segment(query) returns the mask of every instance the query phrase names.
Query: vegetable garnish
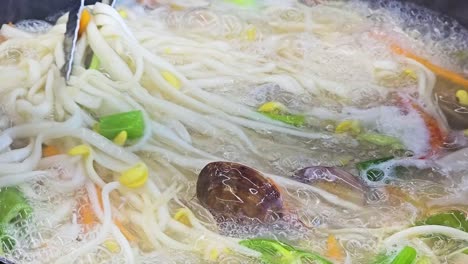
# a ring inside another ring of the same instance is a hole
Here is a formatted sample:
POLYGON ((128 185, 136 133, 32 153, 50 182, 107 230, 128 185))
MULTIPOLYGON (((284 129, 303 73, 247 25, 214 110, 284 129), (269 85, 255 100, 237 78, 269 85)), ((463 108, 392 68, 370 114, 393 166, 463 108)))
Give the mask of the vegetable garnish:
POLYGON ((444 139, 445 137, 445 133, 444 133, 439 125, 438 121, 432 116, 428 113, 420 106, 416 103, 414 102, 410 104, 412 108, 417 111, 424 121, 429 132, 430 138, 431 152, 428 156, 433 155, 439 152, 443 146, 445 141, 444 139))
POLYGON ((192 227, 192 226, 190 222, 189 216, 190 212, 187 208, 181 208, 175 213, 174 218, 177 222, 178 221, 183 224, 187 226, 192 227))
POLYGON ((123 130, 125 131, 121 131, 113 140, 113 142, 117 145, 121 146, 125 145, 126 140, 127 142, 128 135, 127 131, 123 130))
POLYGON ((462 230, 463 231, 468 232, 468 222, 467 217, 465 213, 461 211, 450 211, 448 212, 438 213, 430 216, 426 219, 417 223, 419 225, 438 225, 450 227, 462 230))
POLYGON ((123 172, 122 173, 119 179, 119 182, 123 185, 129 188, 137 188, 141 187, 147 182, 148 176, 148 169, 146 165, 144 163, 140 162, 123 172))
POLYGON ((328 264, 332 264, 332 262, 323 257, 318 254, 294 248, 294 247, 282 242, 276 240, 264 239, 249 239, 240 241, 239 243, 244 246, 259 252, 262 254, 261 257, 262 262, 266 264, 280 264, 299 263, 303 263, 303 261, 315 261, 314 263, 328 264))
MULTIPOLYGON (((90 225, 94 224, 94 222, 98 220, 92 209, 88 199, 86 199, 87 203, 87 207, 84 212, 80 212, 80 219, 83 219, 82 222, 84 224, 88 223, 90 225)), ((117 219, 114 219, 114 223, 119 229, 128 241, 135 241, 137 240, 135 236, 126 228, 122 222, 117 219)), ((95 185, 97 197, 99 202, 99 206, 103 209, 102 196, 102 191, 100 187, 96 185, 95 185)))
POLYGON ((327 241, 327 257, 338 261, 342 261, 344 258, 344 256, 343 249, 334 235, 329 235, 327 241))
POLYGON ((299 115, 289 114, 288 111, 287 107, 282 104, 281 103, 272 101, 273 102, 269 102, 265 103, 258 108, 257 111, 270 118, 278 121, 298 127, 304 126, 305 122, 305 116, 301 115, 299 115))
POLYGON ((256 1, 255 0, 227 0, 225 1, 231 3, 244 7, 254 6, 256 3, 256 1))
POLYGON ((392 261, 391 264, 412 264, 416 258, 417 254, 416 250, 414 248, 407 246, 405 246, 392 261))
POLYGON ((357 163, 355 167, 359 170, 362 177, 363 177, 364 172, 368 180, 376 182, 382 180, 385 175, 383 171, 377 168, 370 168, 376 165, 380 164, 395 158, 393 157, 384 157, 386 158, 375 159, 357 163))
POLYGON ((68 154, 72 156, 85 156, 90 154, 91 152, 91 147, 85 144, 81 144, 83 145, 79 145, 72 148, 68 151, 68 154))
POLYGON ((52 145, 44 145, 42 149, 42 157, 48 157, 56 155, 59 155, 61 153, 59 149, 52 145))
POLYGON ((391 255, 391 256, 387 255, 383 253, 379 254, 376 258, 372 263, 375 264, 414 264, 412 263, 416 260, 417 254, 417 253, 415 249, 409 246, 405 246, 396 256, 391 255))
POLYGON ((404 148, 404 146, 399 139, 396 138, 391 136, 381 134, 373 133, 364 133, 366 134, 361 134, 356 138, 359 140, 371 143, 372 144, 380 146, 391 146, 391 147, 396 149, 400 149, 404 148))
POLYGON ((93 210, 90 202, 88 198, 87 197, 82 199, 81 199, 79 204, 80 206, 78 212, 79 216, 78 219, 80 224, 84 225, 85 230, 88 231, 96 222, 96 217, 93 210))
POLYGON ((268 117, 274 120, 280 121, 284 123, 292 125, 298 127, 304 126, 305 122, 305 116, 299 115, 295 115, 285 114, 283 115, 279 114, 265 113, 261 113, 268 117))
POLYGON ((266 113, 279 114, 288 112, 288 110, 286 106, 279 102, 271 101, 261 105, 258 109, 259 112, 266 113))
POLYGON ((89 66, 89 70, 90 69, 98 70, 100 66, 100 61, 98 57, 94 54, 93 55, 89 66))
POLYGON ((81 36, 86 30, 87 26, 89 23, 92 17, 92 16, 88 9, 86 8, 84 8, 81 14, 80 21, 79 30, 78 35, 81 36))
POLYGON ((335 131, 335 133, 341 134, 342 133, 348 133, 348 132, 353 135, 357 135, 361 133, 361 125, 359 121, 357 120, 344 120, 336 126, 335 131))
POLYGON ((432 63, 428 60, 424 58, 418 56, 410 52, 395 44, 391 44, 391 50, 396 54, 401 55, 414 60, 422 64, 437 75, 448 80, 452 82, 463 86, 468 88, 468 80, 459 74, 443 68, 432 63))
POLYGON ((15 240, 8 235, 6 230, 8 225, 16 222, 16 221, 29 218, 32 212, 32 209, 20 191, 16 188, 9 188, 0 188, 0 250, 3 251, 8 250, 12 250, 16 243, 15 240))
POLYGON ((464 106, 468 106, 468 92, 464 90, 458 90, 456 93, 456 97, 459 103, 464 106))
POLYGON ((161 71, 161 74, 164 79, 175 88, 179 91, 182 86, 182 84, 180 81, 175 75, 168 71, 161 71))
POLYGON ((31 208, 22 194, 17 188, 10 188, 6 188, 0 189, 0 225, 4 224, 8 224, 20 219, 25 219, 29 217, 32 212, 31 208))
POLYGON ((128 139, 135 139, 141 137, 144 133, 144 121, 142 112, 138 110, 139 111, 132 111, 101 117, 95 127, 95 131, 107 138, 113 140, 117 135, 123 131, 126 131, 128 139))

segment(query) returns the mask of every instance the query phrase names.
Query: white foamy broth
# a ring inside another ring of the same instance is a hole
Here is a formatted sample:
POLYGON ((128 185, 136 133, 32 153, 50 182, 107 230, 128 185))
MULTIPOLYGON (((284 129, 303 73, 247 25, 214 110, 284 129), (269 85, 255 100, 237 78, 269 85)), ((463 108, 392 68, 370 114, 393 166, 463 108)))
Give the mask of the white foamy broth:
POLYGON ((408 243, 418 249, 418 259, 426 256, 441 263, 464 263, 462 258, 449 254, 468 246, 468 241, 445 236, 435 239, 405 237, 390 245, 382 244, 391 235, 417 224, 431 214, 453 210, 468 212, 468 160, 465 153, 468 108, 454 95, 459 90, 468 91, 468 87, 442 76, 429 63, 468 80, 468 32, 456 22, 422 8, 393 1, 303 1, 257 1, 257 5, 244 7, 221 1, 181 1, 147 2, 151 9, 133 5, 117 7, 126 12, 124 18, 113 17, 105 10, 92 15, 100 36, 128 68, 130 74, 115 75, 115 64, 105 62, 109 57, 93 48, 102 62, 97 70, 85 69, 86 48, 93 37, 89 30, 79 42, 76 66, 70 83, 66 86, 59 74, 64 17, 54 26, 36 21, 23 21, 16 27, 5 25, 0 32, 0 128, 2 139, 0 146, 0 187, 18 186, 33 209, 32 216, 18 228, 10 227, 8 233, 17 245, 3 254, 17 263, 50 263, 70 259, 76 263, 203 263, 208 261, 230 263, 258 261, 253 254, 232 246, 238 239, 259 238, 277 239, 328 257, 330 236, 336 237, 342 252, 336 263, 370 263, 376 254, 397 252, 408 243), (242 163, 261 172, 280 189, 286 217, 265 224, 253 218, 241 222, 230 218, 218 218, 195 197, 198 174, 207 163, 219 160, 242 163), (129 142, 124 148, 110 148, 115 144, 91 131, 98 117, 132 109, 143 110, 147 130, 143 139, 129 142), (137 189, 122 187, 106 196, 112 210, 103 212, 98 197, 104 185, 118 180, 119 173, 138 161, 144 162, 149 169, 148 186, 137 189), (360 182, 359 190, 335 177, 297 178, 297 170, 313 166, 333 167, 349 173, 360 182), (281 103, 288 109, 276 115, 300 117, 300 123, 295 126, 260 113, 257 109, 269 102, 281 103), (67 155, 68 149, 81 144, 90 145, 93 155, 80 157, 67 155), (40 158, 41 143, 55 146, 63 154, 40 158), (364 161, 389 157, 386 161, 359 171, 356 165, 364 161), (83 210, 95 210, 93 225, 82 224, 83 210), (127 231, 115 232, 119 229, 105 220, 108 214, 119 220, 127 231), (1 172, 3 163, 8 169, 22 163, 27 170, 1 172), (170 71, 181 87, 174 88, 163 71, 170 71), (183 206, 190 216, 175 217, 183 206), (26 176, 31 172, 44 172, 35 176, 26 176), (117 244, 118 250, 108 244, 117 244))

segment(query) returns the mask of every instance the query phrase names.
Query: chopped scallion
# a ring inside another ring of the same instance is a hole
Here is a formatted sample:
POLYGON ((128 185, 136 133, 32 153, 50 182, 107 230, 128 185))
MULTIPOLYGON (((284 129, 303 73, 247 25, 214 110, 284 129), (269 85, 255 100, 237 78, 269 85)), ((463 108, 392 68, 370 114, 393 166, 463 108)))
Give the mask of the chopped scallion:
POLYGON ((282 242, 274 240, 264 239, 249 239, 247 240, 243 240, 239 242, 242 245, 259 252, 262 254, 261 259, 263 263, 270 264, 278 264, 301 263, 309 263, 305 261, 310 261, 314 263, 327 264, 332 264, 332 262, 319 255, 318 254, 294 248, 294 247, 282 242))
POLYGON ((274 120, 280 121, 284 123, 292 125, 298 127, 304 126, 305 122, 305 116, 299 115, 285 114, 265 113, 261 113, 264 115, 274 120))
POLYGON ((144 120, 143 115, 141 111, 132 111, 101 117, 98 124, 96 125, 95 130, 100 134, 107 138, 113 140, 121 131, 126 131, 128 139, 135 139, 141 137, 144 133, 144 120))

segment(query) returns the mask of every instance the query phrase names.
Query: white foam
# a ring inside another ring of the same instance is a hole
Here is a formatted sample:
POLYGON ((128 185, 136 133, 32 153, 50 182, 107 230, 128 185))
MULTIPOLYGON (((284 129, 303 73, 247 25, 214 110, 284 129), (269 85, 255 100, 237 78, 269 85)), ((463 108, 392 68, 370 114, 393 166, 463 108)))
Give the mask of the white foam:
POLYGON ((430 137, 429 132, 421 116, 415 111, 411 111, 405 115, 399 107, 389 106, 382 106, 364 110, 348 107, 342 111, 353 119, 361 121, 367 129, 374 129, 379 133, 395 137, 401 140, 408 150, 411 150, 417 156, 423 155, 430 149, 429 141, 430 137))

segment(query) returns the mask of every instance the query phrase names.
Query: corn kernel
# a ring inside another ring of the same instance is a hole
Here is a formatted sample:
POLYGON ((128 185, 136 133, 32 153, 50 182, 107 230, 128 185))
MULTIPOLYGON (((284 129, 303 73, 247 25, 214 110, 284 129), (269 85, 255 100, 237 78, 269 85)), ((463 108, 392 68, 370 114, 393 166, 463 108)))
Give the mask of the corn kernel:
POLYGON ((281 103, 272 101, 270 102, 268 102, 260 106, 258 109, 259 112, 268 113, 276 113, 287 112, 287 107, 281 103))
POLYGON ((163 49, 165 50, 163 50, 165 54, 170 54, 172 52, 171 48, 167 47, 165 48, 163 49))
POLYGON ((144 185, 146 182, 148 178, 148 169, 147 167, 144 163, 140 162, 136 164, 136 165, 129 169, 123 172, 120 177, 119 180, 121 184, 129 188, 138 188, 144 185))
POLYGON ((74 147, 68 151, 68 154, 73 156, 84 155, 89 155, 91 151, 91 148, 87 145, 79 145, 74 147))
POLYGON ((339 160, 341 166, 344 166, 349 164, 353 159, 353 157, 351 156, 347 156, 343 157, 340 159, 339 160))
POLYGON ((418 79, 418 77, 414 70, 408 69, 406 69, 402 72, 406 75, 412 78, 413 79, 418 79))
POLYGON ((174 87, 177 89, 180 89, 182 85, 181 84, 179 80, 178 80, 176 76, 174 76, 171 72, 167 71, 162 71, 161 73, 164 79, 174 87))
POLYGON ((219 255, 219 253, 217 249, 211 249, 210 251, 209 258, 210 256, 210 260, 215 261, 218 259, 219 255))
POLYGON ((127 131, 123 130, 125 131, 121 131, 113 140, 114 143, 120 146, 123 146, 125 143, 128 137, 128 135, 127 131))
POLYGON ((335 129, 335 133, 339 133, 337 134, 349 132, 354 135, 360 134, 361 130, 359 121, 353 120, 346 120, 337 125, 337 126, 335 129))
POLYGON ((459 90, 456 92, 456 96, 457 98, 459 103, 464 106, 468 106, 468 92, 464 90, 459 90))
POLYGON ((251 41, 254 41, 255 40, 257 35, 256 32, 256 28, 254 27, 252 27, 248 29, 247 30, 246 32, 247 40, 251 41))
POLYGON ((117 253, 120 252, 120 245, 114 240, 106 240, 103 244, 109 251, 113 253, 117 253))
POLYGON ((176 10, 174 11, 179 11, 184 10, 184 7, 173 3, 170 4, 171 9, 176 10))
POLYGON ((128 12, 127 14, 126 10, 122 9, 121 8, 118 12, 121 17, 125 19, 128 17, 128 12))
POLYGON ((178 221, 187 226, 192 227, 192 226, 189 219, 188 214, 188 210, 186 208, 182 208, 178 210, 174 216, 174 219, 178 221))

